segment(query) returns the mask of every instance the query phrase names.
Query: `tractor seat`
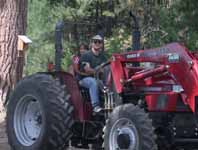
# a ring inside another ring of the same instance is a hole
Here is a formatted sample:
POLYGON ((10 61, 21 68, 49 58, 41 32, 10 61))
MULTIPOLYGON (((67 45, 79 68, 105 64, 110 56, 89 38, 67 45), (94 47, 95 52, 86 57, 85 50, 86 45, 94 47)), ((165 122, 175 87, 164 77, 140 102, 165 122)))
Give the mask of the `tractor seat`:
POLYGON ((80 85, 80 80, 78 83, 81 95, 82 95, 83 99, 83 100, 90 101, 89 89, 80 85))

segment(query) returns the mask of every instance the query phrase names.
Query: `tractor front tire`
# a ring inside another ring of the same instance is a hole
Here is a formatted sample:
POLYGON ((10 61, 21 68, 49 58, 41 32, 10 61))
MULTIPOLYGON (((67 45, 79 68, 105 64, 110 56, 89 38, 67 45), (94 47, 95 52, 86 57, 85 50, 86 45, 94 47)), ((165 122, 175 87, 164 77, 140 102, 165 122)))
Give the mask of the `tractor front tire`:
POLYGON ((124 104, 126 105, 121 105, 115 108, 114 110, 107 121, 107 123, 103 131, 104 131, 104 146, 105 150, 117 150, 121 149, 128 150, 157 150, 157 146, 155 142, 155 136, 154 131, 152 126, 152 122, 144 111, 144 110, 139 108, 139 107, 132 104, 124 104))
POLYGON ((18 83, 9 100, 7 114, 7 129, 8 141, 10 145, 12 150, 65 150, 68 142, 72 134, 71 131, 71 127, 73 123, 72 115, 73 111, 73 106, 69 102, 69 95, 64 87, 60 83, 58 79, 54 79, 51 75, 41 74, 36 74, 25 78, 18 83))

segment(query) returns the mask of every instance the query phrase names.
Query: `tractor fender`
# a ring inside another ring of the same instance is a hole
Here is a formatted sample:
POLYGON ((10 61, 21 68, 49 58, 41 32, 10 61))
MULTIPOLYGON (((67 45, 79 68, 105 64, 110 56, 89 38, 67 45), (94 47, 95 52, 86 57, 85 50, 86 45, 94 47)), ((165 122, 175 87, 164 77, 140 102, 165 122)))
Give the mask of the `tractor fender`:
POLYGON ((67 72, 60 71, 54 72, 42 72, 45 74, 49 74, 56 78, 59 78, 62 85, 65 85, 65 87, 69 93, 70 95, 70 101, 74 108, 74 119, 77 120, 82 121, 90 119, 91 114, 91 110, 87 110, 80 92, 79 85, 77 79, 71 74, 67 72))

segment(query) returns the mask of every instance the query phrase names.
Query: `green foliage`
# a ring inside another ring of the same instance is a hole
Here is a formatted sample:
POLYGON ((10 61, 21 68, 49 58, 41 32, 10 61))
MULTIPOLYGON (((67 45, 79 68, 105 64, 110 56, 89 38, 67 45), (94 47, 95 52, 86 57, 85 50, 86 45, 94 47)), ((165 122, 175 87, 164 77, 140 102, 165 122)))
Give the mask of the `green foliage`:
POLYGON ((24 71, 25 75, 40 71, 45 71, 47 68, 47 63, 48 59, 53 59, 54 52, 53 51, 54 47, 51 41, 52 41, 53 37, 53 31, 54 25, 53 20, 50 15, 50 9, 47 1, 45 0, 42 1, 36 0, 32 1, 29 1, 28 14, 28 36, 32 39, 33 43, 30 46, 27 53, 27 58, 25 67, 24 71))
MULTIPOLYGON (((28 25, 28 35, 33 41, 28 50, 28 55, 25 70, 25 74, 30 74, 34 72, 46 70, 48 61, 53 61, 55 52, 54 47, 54 28, 57 20, 61 20, 74 22, 73 26, 79 21, 83 23, 87 21, 88 24, 96 24, 99 22, 105 26, 107 31, 111 30, 112 32, 105 37, 105 49, 107 49, 109 55, 114 52, 123 52, 126 48, 131 46, 131 19, 129 15, 129 11, 132 10, 134 14, 138 17, 142 34, 142 40, 141 38, 142 47, 147 48, 161 46, 167 43, 178 41, 181 41, 187 44, 188 48, 192 50, 198 49, 198 22, 197 18, 198 14, 198 0, 172 0, 171 5, 167 6, 164 4, 155 2, 151 3, 144 0, 69 0, 29 0, 28 25), (106 24, 107 20, 112 20, 112 25, 106 24)), ((86 40, 84 34, 79 32, 87 29, 86 25, 82 24, 80 27, 81 31, 77 30, 79 42, 74 39, 64 40, 64 50, 63 67, 65 70, 70 63, 72 52, 73 54, 72 48, 81 42, 86 40)), ((70 37, 71 28, 66 28, 65 35, 70 37)))
POLYGON ((174 42, 182 42, 186 44, 188 48, 192 50, 197 49, 198 49, 198 39, 197 41, 198 36, 197 27, 198 27, 198 23, 197 19, 198 11, 197 12, 198 1, 194 0, 193 1, 183 0, 175 0, 177 1, 173 1, 173 3, 170 8, 168 8, 160 7, 159 15, 160 19, 160 30, 167 34, 167 35, 163 37, 163 36, 158 33, 152 33, 150 38, 148 38, 148 43, 150 43, 150 46, 159 46, 167 43, 174 42))
POLYGON ((124 28, 122 29, 115 29, 113 32, 113 33, 112 37, 109 38, 105 40, 105 49, 107 50, 108 54, 109 55, 113 53, 115 53, 124 52, 127 48, 131 47, 131 37, 129 33, 124 30, 124 28))
MULTIPOLYGON (((28 14, 28 36, 32 39, 33 43, 30 46, 27 53, 26 66, 25 64, 24 73, 25 75, 32 74, 32 73, 46 71, 47 69, 47 63, 50 61, 54 61, 55 50, 54 45, 54 35, 55 25, 58 20, 62 19, 62 16, 54 16, 55 12, 54 11, 55 9, 50 6, 47 0, 43 0, 41 1, 39 0, 29 1, 28 14)), ((65 53, 66 58, 70 58, 71 54, 69 47, 70 46, 65 40, 64 42, 64 49, 67 50, 65 53)), ((69 63, 68 61, 64 62, 63 61, 64 66, 63 69, 67 67, 69 63)))
POLYGON ((196 0, 190 0, 192 1, 186 0, 178 0, 177 7, 179 12, 181 16, 181 21, 180 21, 184 30, 184 38, 185 42, 190 49, 193 50, 198 49, 198 19, 197 21, 198 13, 198 1, 196 0))
POLYGON ((61 19, 67 19, 76 20, 81 18, 85 16, 89 16, 90 14, 90 5, 92 4, 93 0, 76 0, 75 3, 75 7, 65 6, 62 4, 57 4, 57 5, 53 7, 51 14, 55 16, 56 17, 61 17, 61 19))
POLYGON ((176 8, 172 7, 167 10, 167 8, 161 7, 161 8, 158 13, 159 13, 159 19, 160 21, 159 30, 151 32, 147 35, 145 45, 150 48, 151 47, 157 47, 163 45, 167 43, 178 41, 178 35, 177 35, 180 30, 179 25, 179 24, 176 20, 178 13, 175 9, 176 8))
POLYGON ((196 0, 178 0, 178 4, 177 7, 180 13, 182 13, 183 17, 184 20, 183 20, 185 24, 189 26, 189 27, 194 29, 196 30, 198 26, 198 19, 197 21, 198 13, 198 9, 197 11, 198 5, 198 1, 196 0))

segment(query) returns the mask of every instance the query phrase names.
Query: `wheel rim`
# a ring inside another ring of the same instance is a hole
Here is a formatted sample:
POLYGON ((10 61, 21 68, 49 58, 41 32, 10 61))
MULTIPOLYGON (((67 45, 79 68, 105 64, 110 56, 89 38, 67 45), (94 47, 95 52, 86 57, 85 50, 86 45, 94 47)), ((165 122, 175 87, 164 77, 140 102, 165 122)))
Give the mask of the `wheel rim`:
POLYGON ((20 99, 16 107, 14 115, 14 130, 17 138, 20 143, 25 146, 30 146, 34 144, 39 137, 40 135, 43 122, 42 119, 42 113, 39 101, 34 96, 30 95, 26 95, 20 99))
POLYGON ((139 142, 139 138, 137 129, 132 121, 126 118, 122 118, 122 119, 117 120, 113 126, 110 132, 109 141, 109 149, 112 150, 119 150, 123 149, 128 150, 137 150, 138 148, 139 142))

